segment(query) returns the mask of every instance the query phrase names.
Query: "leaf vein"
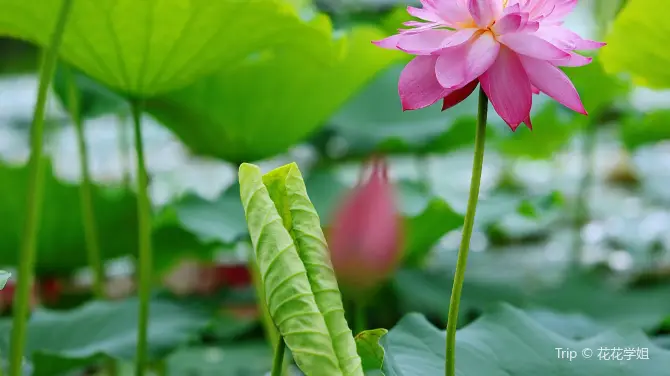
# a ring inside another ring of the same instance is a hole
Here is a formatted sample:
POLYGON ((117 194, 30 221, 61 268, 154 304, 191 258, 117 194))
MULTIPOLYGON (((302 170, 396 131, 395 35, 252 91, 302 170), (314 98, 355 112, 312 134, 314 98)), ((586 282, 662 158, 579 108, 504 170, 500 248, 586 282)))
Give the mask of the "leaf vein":
MULTIPOLYGON (((294 278, 301 275, 307 273, 304 271, 300 271, 289 276, 274 286, 267 296, 266 301, 270 302, 274 296, 274 295, 283 285, 287 283, 294 278)), ((310 290, 309 295, 313 295, 311 291, 310 290)), ((278 305, 285 303, 283 302, 278 305)))
POLYGON ((286 321, 297 318, 303 316, 310 316, 317 315, 321 316, 321 313, 318 311, 315 311, 311 312, 299 312, 295 314, 284 317, 280 322, 276 322, 276 326, 281 328, 286 321))
POLYGON ((313 296, 314 295, 310 292, 306 293, 302 293, 293 295, 283 301, 279 303, 274 307, 273 312, 271 312, 272 316, 275 316, 281 309, 281 307, 293 301, 295 301, 301 298, 313 296))

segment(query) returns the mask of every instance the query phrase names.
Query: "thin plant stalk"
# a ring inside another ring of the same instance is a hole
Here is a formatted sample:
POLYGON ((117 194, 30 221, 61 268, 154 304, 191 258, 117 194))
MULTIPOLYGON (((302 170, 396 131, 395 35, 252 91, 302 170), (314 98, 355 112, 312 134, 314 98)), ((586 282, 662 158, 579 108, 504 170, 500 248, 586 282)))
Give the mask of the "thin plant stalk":
POLYGON ((134 99, 131 104, 134 129, 136 160, 137 202, 139 233, 139 249, 138 272, 139 276, 138 291, 139 302, 138 325, 136 356, 136 376, 143 376, 148 362, 148 343, 147 336, 150 299, 152 279, 152 261, 151 224, 151 207, 148 192, 148 186, 141 127, 142 102, 134 99))
MULTIPOLYGON (((80 199, 85 237, 88 262, 92 272, 93 278, 93 293, 96 298, 102 300, 106 298, 105 289, 105 285, 106 277, 102 255, 99 244, 98 231, 92 197, 92 180, 90 174, 90 166, 85 136, 84 125, 80 115, 80 105, 79 98, 80 94, 78 90, 73 72, 70 68, 65 67, 65 75, 69 108, 72 119, 75 126, 79 157, 80 168, 82 175, 82 179, 80 187, 80 199)), ((114 359, 110 359, 105 362, 107 374, 111 376, 116 375, 116 365, 114 359)))
POLYGON ((279 337, 275 350, 274 355, 273 364, 271 372, 271 376, 281 376, 284 372, 284 365, 285 351, 286 345, 284 339, 281 337, 279 337))
POLYGON ((24 229, 19 257, 19 267, 10 346, 10 376, 20 376, 22 372, 22 363, 26 337, 26 330, 29 311, 30 296, 34 273, 34 266, 36 255, 36 247, 43 197, 45 161, 43 154, 44 120, 48 91, 54 72, 58 56, 58 52, 73 0, 63 0, 55 28, 51 36, 49 44, 42 55, 37 96, 31 128, 31 153, 29 161, 29 184, 27 190, 27 198, 24 229))
POLYGON ((105 299, 105 273, 99 244, 98 233, 92 197, 92 182, 90 174, 88 153, 85 136, 84 125, 80 115, 79 93, 75 81, 73 73, 70 68, 65 68, 69 109, 74 124, 76 129, 76 135, 78 147, 80 169, 82 174, 82 181, 80 187, 80 198, 87 253, 89 266, 93 274, 93 291, 96 298, 101 299, 105 299))
POLYGON ((488 107, 488 99, 484 91, 480 86, 479 96, 478 113, 471 181, 466 213, 462 233, 450 302, 448 316, 446 342, 445 376, 455 376, 455 354, 456 334, 459 308, 466 268, 471 236, 473 231, 474 222, 480 187, 484 155, 487 117, 488 107))

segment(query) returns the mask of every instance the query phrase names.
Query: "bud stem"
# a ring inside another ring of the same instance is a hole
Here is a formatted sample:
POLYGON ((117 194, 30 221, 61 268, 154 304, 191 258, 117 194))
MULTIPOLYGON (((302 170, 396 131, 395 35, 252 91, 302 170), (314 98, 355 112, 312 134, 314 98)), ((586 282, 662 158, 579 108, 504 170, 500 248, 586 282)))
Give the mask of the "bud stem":
POLYGON ((273 365, 271 372, 271 376, 281 376, 284 368, 283 365, 285 350, 286 346, 283 337, 280 336, 278 339, 274 354, 273 365))
POLYGON ((99 299, 105 299, 105 270, 98 238, 98 232, 92 196, 92 189, 93 184, 90 171, 89 156, 86 141, 84 123, 80 111, 80 94, 74 73, 70 67, 64 66, 65 77, 67 86, 69 110, 71 119, 75 126, 77 143, 79 156, 79 163, 82 179, 80 185, 80 200, 82 213, 84 236, 89 266, 93 272, 93 288, 94 296, 99 299))
POLYGON ((478 113, 473 163, 469 195, 466 213, 462 232, 462 236, 458 254, 457 262, 448 315, 446 342, 446 349, 445 376, 456 376, 455 367, 456 333, 460 301, 462 292, 471 237, 473 230, 476 208, 478 200, 484 155, 485 146, 486 126, 488 106, 488 98, 480 85, 479 98, 478 113))

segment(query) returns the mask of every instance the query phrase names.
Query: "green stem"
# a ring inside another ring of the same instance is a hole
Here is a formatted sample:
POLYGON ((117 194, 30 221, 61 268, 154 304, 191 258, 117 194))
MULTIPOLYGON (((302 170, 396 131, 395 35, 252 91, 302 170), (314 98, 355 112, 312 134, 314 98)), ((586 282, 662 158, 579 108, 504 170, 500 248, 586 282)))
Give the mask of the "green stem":
POLYGON ((471 236, 473 231, 476 208, 478 200, 484 155, 485 146, 486 126, 488 107, 488 99, 482 88, 480 88, 479 97, 478 114, 470 189, 460 246, 458 256, 448 315, 446 343, 446 349, 445 376, 455 376, 455 351, 457 323, 461 296, 464 281, 471 236))
POLYGON ((355 318, 354 316, 355 334, 356 335, 367 329, 367 318, 365 306, 363 299, 358 299, 353 302, 354 312, 355 318))
POLYGON ((69 111, 75 126, 78 148, 80 169, 82 173, 82 180, 80 188, 80 197, 84 231, 89 265, 93 273, 93 289, 95 297, 99 299, 104 299, 105 295, 104 290, 105 276, 101 253, 99 245, 95 216, 92 198, 92 184, 90 175, 88 153, 85 137, 83 122, 80 115, 79 93, 75 81, 73 73, 70 68, 65 68, 66 77, 68 89, 68 102, 70 106, 69 111))
POLYGON ((55 69, 59 49, 67 20, 72 4, 72 0, 64 0, 58 15, 58 19, 49 44, 44 53, 40 69, 38 92, 31 128, 31 154, 29 162, 30 173, 27 194, 26 213, 22 243, 19 256, 20 260, 16 293, 15 298, 13 323, 11 335, 10 356, 10 376, 18 376, 22 374, 22 364, 32 282, 34 273, 34 265, 36 254, 36 246, 43 196, 43 186, 45 163, 43 155, 44 117, 49 86, 55 69))
POLYGON ((282 376, 283 372, 284 367, 283 367, 285 351, 286 346, 284 340, 281 336, 278 341, 275 349, 272 369, 271 376, 282 376))
POLYGON ((147 348, 147 334, 152 275, 151 215, 151 210, 147 187, 147 176, 141 130, 141 123, 142 105, 141 101, 131 101, 134 131, 136 158, 137 202, 139 233, 139 260, 138 264, 139 282, 138 290, 139 302, 139 308, 136 362, 136 376, 143 376, 148 359, 147 348))

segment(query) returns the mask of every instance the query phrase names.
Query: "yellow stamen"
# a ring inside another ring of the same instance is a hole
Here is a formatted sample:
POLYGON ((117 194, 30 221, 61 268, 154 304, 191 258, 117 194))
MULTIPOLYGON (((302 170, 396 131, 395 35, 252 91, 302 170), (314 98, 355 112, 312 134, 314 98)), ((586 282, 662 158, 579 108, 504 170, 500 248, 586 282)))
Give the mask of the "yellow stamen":
POLYGON ((457 23, 456 26, 461 29, 470 28, 477 28, 477 26, 474 20, 472 18, 471 20, 464 22, 457 23))

